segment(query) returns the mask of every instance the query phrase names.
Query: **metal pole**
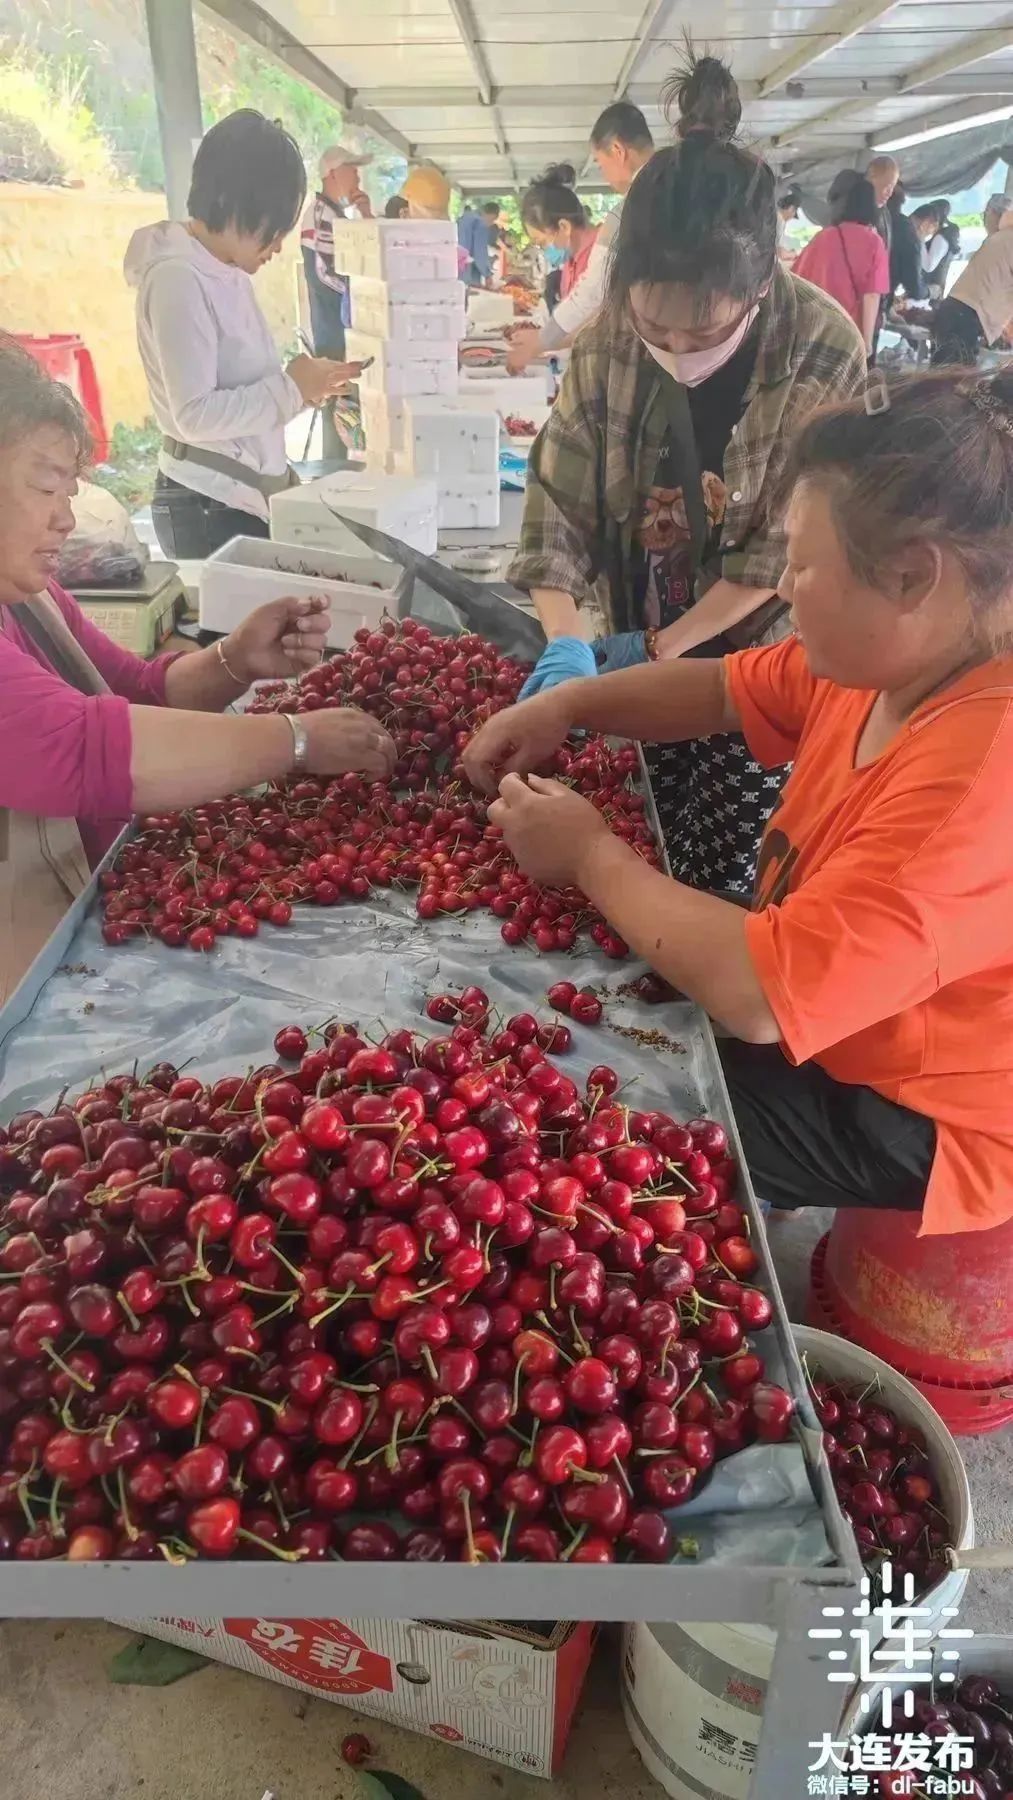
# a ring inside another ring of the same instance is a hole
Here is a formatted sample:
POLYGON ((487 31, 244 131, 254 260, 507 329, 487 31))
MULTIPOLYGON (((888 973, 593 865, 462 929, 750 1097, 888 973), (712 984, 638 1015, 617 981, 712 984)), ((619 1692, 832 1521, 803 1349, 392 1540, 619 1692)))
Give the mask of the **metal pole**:
POLYGON ((191 0, 145 0, 147 22, 164 165, 169 217, 185 220, 194 154, 204 131, 203 124, 191 0))

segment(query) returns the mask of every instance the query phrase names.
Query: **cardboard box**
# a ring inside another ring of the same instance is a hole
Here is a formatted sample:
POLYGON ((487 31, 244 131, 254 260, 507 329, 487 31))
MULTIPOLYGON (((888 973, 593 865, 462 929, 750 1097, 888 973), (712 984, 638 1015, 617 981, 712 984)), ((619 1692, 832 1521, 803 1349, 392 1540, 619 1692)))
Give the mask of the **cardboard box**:
POLYGON ((560 1766, 592 1650, 596 1627, 589 1623, 531 1623, 306 1619, 287 1620, 158 1617, 117 1623, 239 1669, 285 1684, 313 1697, 341 1703, 533 1775, 551 1778, 560 1766))
POLYGON ((458 347, 456 341, 432 342, 386 339, 351 330, 346 333, 346 356, 349 361, 371 362, 358 379, 360 395, 370 391, 377 391, 396 397, 432 394, 456 395, 458 387, 458 347))
POLYGON ((456 344, 464 338, 466 330, 464 289, 461 283, 422 282, 393 284, 364 277, 352 277, 350 285, 351 322, 355 331, 398 342, 456 344))
POLYGON ((408 479, 372 470, 347 469, 274 495, 270 502, 272 538, 281 543, 316 546, 360 555, 363 544, 333 511, 361 521, 430 556, 437 550, 437 488, 433 481, 408 479))
POLYGON ((238 536, 223 546, 202 564, 199 581, 199 617, 201 628, 224 634, 236 628, 255 608, 282 595, 306 596, 323 595, 330 601, 331 617, 328 645, 343 649, 351 644, 355 630, 364 625, 377 626, 385 613, 398 616, 401 595, 410 577, 395 564, 373 556, 359 542, 358 553, 347 554, 310 545, 294 545, 238 536))
POLYGON ((334 219, 334 267, 344 274, 390 281, 453 281, 457 279, 458 267, 456 228, 451 221, 374 220, 352 221, 334 219))

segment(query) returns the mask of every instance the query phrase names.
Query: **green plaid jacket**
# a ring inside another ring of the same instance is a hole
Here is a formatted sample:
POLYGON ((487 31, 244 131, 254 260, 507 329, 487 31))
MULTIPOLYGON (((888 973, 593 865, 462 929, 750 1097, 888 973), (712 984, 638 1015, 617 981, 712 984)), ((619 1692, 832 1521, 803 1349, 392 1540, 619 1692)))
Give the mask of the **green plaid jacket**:
MULTIPOLYGON (((631 327, 611 325, 604 315, 579 334, 553 411, 532 449, 519 549, 507 575, 519 589, 548 588, 568 592, 580 604, 594 586, 614 632, 633 629, 643 622, 633 615, 634 530, 645 498, 654 483, 658 456, 668 424, 657 367, 631 327)), ((757 356, 742 418, 733 431, 724 460, 727 507, 719 553, 700 580, 701 592, 719 575, 746 586, 775 589, 786 563, 785 532, 769 510, 792 432, 819 403, 850 397, 862 388, 866 371, 865 347, 853 322, 825 293, 779 267, 760 307, 757 356)))

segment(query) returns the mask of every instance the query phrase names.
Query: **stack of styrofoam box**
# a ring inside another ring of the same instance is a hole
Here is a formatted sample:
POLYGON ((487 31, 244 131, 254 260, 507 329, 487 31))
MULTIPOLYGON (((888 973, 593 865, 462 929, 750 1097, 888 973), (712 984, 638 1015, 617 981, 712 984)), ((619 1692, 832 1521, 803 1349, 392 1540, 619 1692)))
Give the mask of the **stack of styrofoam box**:
POLYGON ((496 528, 500 521, 500 474, 499 465, 500 419, 496 413, 471 407, 465 398, 429 396, 410 399, 405 404, 404 446, 393 457, 393 465, 399 472, 436 481, 440 529, 496 528))
POLYGON ((455 226, 449 221, 335 221, 335 266, 349 273, 352 329, 345 335, 348 359, 370 363, 358 382, 368 463, 390 470, 393 456, 405 448, 405 402, 413 397, 457 394, 458 346, 466 331, 465 291, 457 276, 458 252, 455 226))

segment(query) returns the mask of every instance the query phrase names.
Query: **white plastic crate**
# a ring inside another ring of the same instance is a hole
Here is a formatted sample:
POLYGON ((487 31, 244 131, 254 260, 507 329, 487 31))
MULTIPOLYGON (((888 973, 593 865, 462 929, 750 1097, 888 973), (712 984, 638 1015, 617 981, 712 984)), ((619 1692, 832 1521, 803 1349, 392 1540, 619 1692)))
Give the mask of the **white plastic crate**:
POLYGON ((453 478, 476 476, 490 478, 498 488, 499 475, 500 421, 497 414, 471 407, 466 399, 435 396, 406 401, 403 445, 397 464, 416 476, 433 476, 442 490, 453 478))
POLYGON ((368 460, 378 456, 382 458, 392 453, 399 453, 404 450, 407 421, 407 401, 378 390, 371 390, 364 387, 360 389, 360 412, 368 460))
POLYGON ((350 284, 351 322, 355 331, 398 342, 456 344, 465 337, 466 319, 463 286, 459 283, 422 282, 393 284, 364 277, 353 277, 350 284))
POLYGON ((456 342, 424 343, 385 339, 351 330, 346 333, 346 354, 349 360, 359 362, 371 361, 371 365, 359 378, 360 393, 375 391, 398 397, 427 394, 456 395, 458 385, 458 347, 456 342))
POLYGON ((356 556, 308 545, 302 546, 240 536, 229 541, 204 562, 199 580, 199 619, 202 629, 225 634, 234 629, 259 606, 282 596, 325 596, 331 604, 331 625, 327 643, 339 649, 350 644, 357 627, 377 624, 385 612, 397 615, 401 593, 409 576, 395 564, 369 554, 360 543, 356 556))
POLYGON ((352 221, 335 219, 334 224, 334 267, 350 276, 363 276, 390 281, 452 281, 457 280, 458 268, 456 228, 451 221, 374 220, 352 221))
POLYGON ((434 481, 407 479, 370 470, 361 471, 343 470, 273 496, 270 503, 272 537, 286 544, 308 544, 354 553, 362 550, 361 541, 330 508, 375 528, 430 556, 437 550, 437 490, 434 481))
POLYGON ((441 481, 439 492, 438 517, 440 529, 496 529, 500 522, 500 489, 498 474, 494 481, 485 476, 451 476, 445 484, 441 481))

